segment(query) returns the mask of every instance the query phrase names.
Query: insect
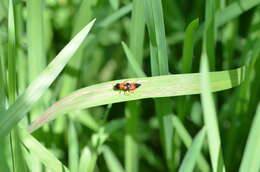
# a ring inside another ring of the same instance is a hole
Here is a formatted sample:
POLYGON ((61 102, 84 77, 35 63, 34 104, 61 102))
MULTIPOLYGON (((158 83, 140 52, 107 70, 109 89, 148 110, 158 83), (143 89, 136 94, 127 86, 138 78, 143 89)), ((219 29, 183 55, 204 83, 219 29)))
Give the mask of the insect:
POLYGON ((124 81, 123 83, 118 83, 113 86, 113 89, 116 90, 123 91, 124 93, 132 91, 136 89, 142 85, 138 83, 134 83, 134 82, 132 83, 124 81))

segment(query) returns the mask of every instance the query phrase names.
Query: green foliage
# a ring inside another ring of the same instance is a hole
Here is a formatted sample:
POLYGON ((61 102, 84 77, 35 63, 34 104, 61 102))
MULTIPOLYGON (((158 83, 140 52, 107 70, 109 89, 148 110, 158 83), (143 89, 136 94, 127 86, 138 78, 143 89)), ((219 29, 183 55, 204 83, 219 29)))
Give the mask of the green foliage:
POLYGON ((260 36, 259 24, 260 0, 218 1, 212 0, 182 1, 144 0, 111 0, 107 1, 95 0, 37 0, 0 1, 0 138, 0 171, 69 171, 73 172, 120 171, 132 172, 161 171, 196 171, 209 172, 228 171, 259 172, 260 138, 259 134, 260 100, 260 82, 258 78, 260 74, 260 36), (112 89, 114 85, 123 82, 140 83, 141 87, 129 92, 112 89), (98 19, 93 28, 94 18, 98 19))

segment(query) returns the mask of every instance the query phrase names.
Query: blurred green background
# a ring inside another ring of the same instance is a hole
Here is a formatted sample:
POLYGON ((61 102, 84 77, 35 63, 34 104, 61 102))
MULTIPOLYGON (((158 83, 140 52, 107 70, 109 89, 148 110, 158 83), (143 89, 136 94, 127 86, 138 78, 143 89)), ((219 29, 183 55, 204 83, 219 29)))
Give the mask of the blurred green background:
POLYGON ((60 161, 69 172, 86 171, 110 172, 123 171, 131 172, 166 171, 217 171, 223 169, 228 172, 239 171, 259 171, 260 145, 259 126, 260 110, 256 110, 259 102, 260 72, 259 48, 260 44, 260 0, 185 0, 179 1, 169 0, 14 0, 0 0, 0 60, 1 72, 0 113, 3 119, 6 110, 29 85, 80 30, 96 17, 95 23, 86 39, 63 70, 50 87, 19 124, 14 124, 12 132, 0 142, 0 171, 56 171, 54 167, 60 168, 60 161), (203 53, 207 54, 209 71, 221 71, 246 66, 244 82, 238 87, 215 93, 212 98, 205 93, 205 97, 199 95, 137 100, 105 105, 87 109, 70 112, 48 123, 32 134, 37 140, 33 139, 28 133, 24 135, 15 130, 26 127, 50 106, 55 102, 80 88, 112 80, 137 77, 134 65, 139 68, 148 76, 190 73, 198 73, 203 71, 203 53), (122 41, 126 44, 137 63, 131 65, 131 58, 127 57, 127 50, 122 47, 122 41), (45 147, 43 152, 38 143, 45 147))

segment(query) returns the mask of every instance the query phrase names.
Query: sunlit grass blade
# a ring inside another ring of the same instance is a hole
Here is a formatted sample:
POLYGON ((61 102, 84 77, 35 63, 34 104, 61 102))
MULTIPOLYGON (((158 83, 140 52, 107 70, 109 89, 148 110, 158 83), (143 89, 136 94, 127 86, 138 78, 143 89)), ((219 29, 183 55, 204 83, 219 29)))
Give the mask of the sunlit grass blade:
POLYGON ((184 160, 183 160, 179 170, 179 172, 189 172, 194 170, 195 164, 199 156, 203 143, 206 132, 205 128, 202 128, 198 134, 197 134, 187 152, 185 155, 184 160))
POLYGON ((104 145, 103 147, 102 145, 102 152, 104 155, 105 161, 110 172, 123 172, 124 170, 122 166, 119 161, 115 155, 109 147, 104 145))
POLYGON ((260 148, 260 132, 259 134, 260 126, 260 104, 258 104, 258 107, 254 118, 253 119, 253 120, 250 132, 249 137, 248 137, 246 146, 239 171, 242 172, 256 172, 260 170, 260 156, 259 152, 260 148))
POLYGON ((200 67, 201 75, 201 96, 203 111, 204 122, 206 127, 207 133, 208 142, 211 161, 213 168, 213 172, 217 172, 218 170, 225 171, 225 167, 223 163, 222 152, 221 147, 221 143, 218 124, 217 116, 215 107, 212 94, 212 92, 211 94, 212 88, 210 83, 213 78, 212 77, 209 73, 208 61, 207 60, 207 56, 204 51, 202 54, 200 67))
MULTIPOLYGON (((192 142, 192 138, 184 126, 178 118, 179 117, 173 116, 172 117, 172 122, 175 129, 175 130, 179 136, 186 147, 187 148, 189 148, 191 146, 192 142)), ((200 154, 197 161, 199 169, 204 172, 209 172, 210 170, 210 168, 206 160, 203 156, 204 155, 200 154)))
POLYGON ((21 135, 22 141, 25 147, 28 149, 29 153, 34 154, 46 167, 46 168, 56 172, 69 172, 69 171, 54 155, 42 145, 33 137, 25 131, 21 131, 21 135))
POLYGON ((1 116, 0 121, 0 137, 6 136, 15 125, 23 118, 33 105, 42 95, 48 88, 55 79, 59 74, 70 59, 84 40, 88 34, 91 28, 94 23, 94 20, 88 24, 85 28, 74 37, 47 67, 29 86, 23 94, 19 96, 15 103, 11 105, 5 114, 1 116))
MULTIPOLYGON (((147 98, 162 97, 166 97, 182 95, 188 95, 197 94, 201 93, 200 84, 201 74, 197 73, 195 74, 189 74, 169 75, 152 77, 140 78, 132 78, 127 80, 130 82, 134 82, 142 84, 141 87, 137 88, 132 94, 121 94, 117 91, 112 89, 114 84, 124 82, 125 80, 112 81, 90 86, 79 90, 64 98, 57 102, 46 111, 29 127, 30 133, 48 121, 55 119, 59 114, 66 113, 73 110, 87 108, 101 105, 127 101, 147 98)), ((241 77, 244 72, 244 68, 241 68, 228 71, 212 72, 210 74, 211 79, 209 85, 212 92, 228 89, 236 86, 240 84, 243 80, 241 77)))

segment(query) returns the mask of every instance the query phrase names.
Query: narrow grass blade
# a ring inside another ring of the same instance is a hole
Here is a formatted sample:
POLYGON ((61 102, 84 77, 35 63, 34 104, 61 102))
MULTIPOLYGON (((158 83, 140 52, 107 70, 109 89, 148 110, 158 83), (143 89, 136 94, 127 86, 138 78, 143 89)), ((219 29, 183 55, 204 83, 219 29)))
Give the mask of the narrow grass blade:
POLYGON ((78 172, 78 166, 79 162, 78 158, 79 154, 79 145, 77 136, 77 132, 75 128, 74 124, 72 120, 70 120, 68 131, 68 141, 69 161, 69 168, 71 172, 78 172))
POLYGON ((215 0, 208 0, 207 2, 206 0, 205 25, 204 32, 203 45, 207 54, 208 61, 209 65, 209 69, 210 71, 214 71, 215 69, 215 39, 216 33, 215 20, 215 0))
POLYGON ((12 131, 11 137, 12 137, 13 146, 14 152, 14 163, 15 163, 14 165, 15 171, 27 172, 28 171, 27 168, 24 154, 22 149, 22 145, 20 141, 20 133, 16 126, 12 131))
POLYGON ((140 66, 142 66, 143 62, 144 43, 145 31, 145 19, 144 15, 145 15, 144 5, 144 1, 134 0, 133 1, 133 7, 131 17, 130 36, 130 44, 129 42, 131 52, 132 52, 135 59, 140 66))
MULTIPOLYGON (((123 47, 125 52, 127 56, 128 62, 127 71, 129 77, 144 77, 145 75, 141 68, 143 61, 144 34, 145 21, 144 20, 144 6, 143 1, 133 0, 133 6, 131 15, 130 38, 130 50, 123 42, 123 47)), ((139 120, 140 108, 140 102, 136 101, 126 103, 125 113, 126 121, 125 131, 126 130, 124 139, 125 149, 124 148, 125 154, 125 172, 138 172, 139 166, 139 159, 140 155, 139 152, 140 146, 139 148, 140 142, 139 137, 139 130, 140 124, 139 126, 140 118, 139 120)))
POLYGON ((225 24, 235 18, 239 16, 250 9, 260 4, 260 0, 238 0, 240 1, 235 1, 227 7, 219 11, 216 15, 216 24, 217 26, 221 26, 225 24))
POLYGON ((132 4, 130 2, 129 4, 121 8, 115 12, 110 15, 101 22, 97 24, 97 27, 106 27, 123 16, 124 16, 128 13, 131 12, 132 8, 132 4))
POLYGON ((81 155, 79 163, 79 172, 86 172, 87 170, 87 166, 88 168, 91 158, 91 152, 89 148, 90 147, 85 146, 87 147, 84 147, 84 148, 81 155))
POLYGON ((115 155, 109 147, 104 145, 103 147, 102 145, 102 151, 104 155, 105 161, 110 172, 123 172, 124 170, 119 161, 116 157, 115 155))
POLYGON ((164 75, 168 74, 169 71, 168 66, 167 44, 166 43, 165 32, 162 7, 161 1, 152 1, 146 0, 146 8, 148 15, 147 19, 148 29, 149 29, 151 42, 156 41, 156 42, 157 43, 152 45, 156 45, 157 51, 158 64, 160 75, 164 75))
POLYGON ((207 55, 204 53, 202 53, 200 70, 201 72, 201 97, 203 110, 203 114, 206 128, 207 129, 207 133, 209 148, 210 155, 213 168, 213 171, 216 172, 219 170, 221 171, 225 171, 225 167, 223 163, 222 153, 221 148, 221 143, 218 125, 218 121, 216 117, 217 116, 213 99, 211 91, 212 91, 212 87, 210 86, 210 82, 212 78, 209 74, 209 70, 208 66, 207 55))
POLYGON ((160 109, 160 111, 164 111, 167 110, 167 112, 162 113, 164 114, 168 114, 162 117, 163 119, 164 128, 163 130, 165 141, 165 146, 166 158, 169 164, 173 162, 172 151, 173 153, 173 125, 171 119, 172 114, 171 116, 169 113, 172 113, 170 107, 172 107, 170 103, 160 103, 162 101, 160 99, 159 102, 158 101, 156 102, 161 104, 159 106, 165 110, 160 109))
POLYGON ((119 5, 119 0, 109 0, 110 4, 114 10, 118 9, 119 5))
POLYGON ((39 76, 35 79, 21 96, 19 96, 15 103, 11 105, 7 111, 0 119, 0 137, 6 136, 10 131, 26 114, 30 109, 34 103, 38 100, 51 84, 59 74, 70 59, 84 40, 91 28, 95 21, 92 21, 80 32, 74 37, 71 41, 56 57, 39 76))
POLYGON ((69 171, 54 155, 37 141, 37 140, 25 131, 22 131, 21 134, 22 141, 23 143, 30 153, 37 157, 46 167, 46 168, 56 172, 69 172, 69 171))
POLYGON ((138 171, 139 163, 139 155, 140 157, 139 150, 139 142, 140 140, 138 138, 139 128, 139 124, 140 116, 139 118, 140 110, 140 103, 139 103, 136 101, 131 101, 133 102, 128 102, 125 111, 126 124, 125 127, 126 133, 124 138, 125 140, 125 150, 124 148, 125 156, 125 171, 128 172, 136 172, 138 171))
MULTIPOLYGON (((180 137, 182 141, 186 147, 187 148, 189 148, 191 146, 192 142, 192 138, 184 126, 178 118, 179 117, 173 116, 172 117, 172 122, 175 129, 177 133, 180 137)), ((200 171, 205 172, 209 172, 210 170, 210 168, 206 160, 203 156, 204 155, 200 154, 197 161, 200 171)))
POLYGON ((29 0, 27 1, 28 11, 27 28, 28 40, 28 69, 29 81, 31 82, 38 76, 40 72, 42 72, 46 64, 46 61, 44 49, 43 20, 43 1, 41 0, 36 1, 34 0, 29 0))
POLYGON ((0 167, 0 171, 7 172, 11 172, 10 168, 9 170, 8 162, 8 158, 7 158, 8 156, 6 155, 7 145, 5 141, 6 141, 5 138, 1 140, 0 143, 1 147, 0 145, 0 162, 1 166, 0 167))
POLYGON ((132 69, 132 71, 134 71, 136 75, 136 76, 140 77, 144 77, 146 76, 144 72, 142 70, 138 63, 134 57, 132 53, 125 43, 123 42, 122 41, 122 45, 128 60, 132 69))
MULTIPOLYGON (((164 97, 198 94, 205 90, 202 89, 201 91, 200 80, 204 78, 198 73, 194 74, 187 74, 169 75, 152 77, 140 78, 132 78, 127 80, 130 82, 134 82, 142 84, 141 87, 137 88, 132 94, 121 94, 117 91, 112 89, 114 84, 124 82, 125 80, 120 80, 112 81, 90 86, 79 90, 64 98, 54 104, 46 111, 35 121, 29 126, 28 130, 31 132, 33 131, 48 121, 55 119, 59 114, 63 114, 73 110, 87 108, 101 105, 114 103, 147 98, 164 97)), ((219 91, 231 88, 236 86, 240 84, 243 80, 244 68, 241 68, 228 71, 212 72, 209 74, 211 79, 210 78, 209 86, 212 92, 219 91)))
POLYGON ((240 167, 239 172, 258 172, 260 169, 260 156, 259 152, 260 148, 260 132, 259 134, 260 126, 260 104, 259 102, 258 106, 253 122, 247 142, 246 146, 242 160, 241 166, 240 167))
POLYGON ((12 0, 9 0, 8 19, 8 60, 7 58, 8 66, 8 85, 7 90, 8 88, 8 93, 9 103, 13 103, 15 100, 15 98, 17 93, 16 84, 16 70, 15 66, 16 48, 15 26, 14 9, 12 0))
POLYGON ((194 35, 196 28, 197 28, 199 23, 199 19, 195 19, 189 24, 185 32, 185 36, 183 48, 182 57, 182 71, 183 73, 187 73, 191 72, 192 65, 193 53, 194 35))
POLYGON ((188 150, 188 151, 185 155, 184 160, 183 160, 179 170, 179 172, 189 172, 194 170, 195 164, 199 156, 203 143, 206 132, 205 128, 202 128, 198 134, 197 134, 188 150))

